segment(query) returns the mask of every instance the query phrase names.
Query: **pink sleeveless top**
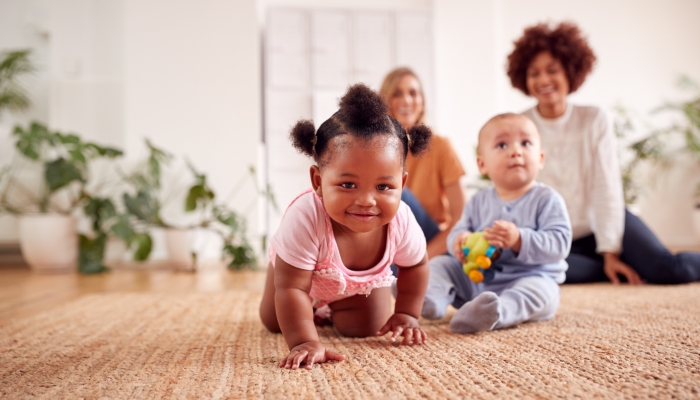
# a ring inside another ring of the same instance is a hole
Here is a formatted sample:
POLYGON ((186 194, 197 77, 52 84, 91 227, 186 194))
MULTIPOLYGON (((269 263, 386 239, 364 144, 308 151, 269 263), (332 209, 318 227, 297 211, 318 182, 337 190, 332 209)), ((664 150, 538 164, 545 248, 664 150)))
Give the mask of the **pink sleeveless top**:
POLYGON ((359 294, 369 295, 374 288, 387 287, 391 285, 394 279, 390 269, 392 262, 398 266, 412 266, 418 264, 426 254, 426 242, 422 232, 408 206, 402 202, 395 216, 388 225, 387 244, 384 255, 377 265, 367 270, 359 271, 350 270, 342 263, 335 239, 330 219, 320 198, 310 189, 296 197, 287 209, 278 230, 272 239, 269 253, 273 268, 276 254, 291 265, 301 269, 313 270, 313 274, 310 295, 314 307, 319 307, 332 302, 359 294))

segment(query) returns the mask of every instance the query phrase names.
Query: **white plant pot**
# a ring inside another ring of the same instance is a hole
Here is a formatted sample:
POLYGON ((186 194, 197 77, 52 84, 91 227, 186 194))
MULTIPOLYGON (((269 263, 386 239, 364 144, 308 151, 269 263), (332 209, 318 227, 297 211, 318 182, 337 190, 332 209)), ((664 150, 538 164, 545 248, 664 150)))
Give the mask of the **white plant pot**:
POLYGON ((693 226, 696 238, 698 243, 700 243, 700 207, 694 207, 692 213, 692 218, 693 226))
POLYGON ((192 256, 193 231, 189 229, 166 229, 165 231, 166 245, 168 253, 168 260, 176 270, 194 270, 196 266, 195 261, 192 256))
POLYGON ((77 227, 77 221, 74 217, 56 214, 36 214, 19 216, 19 232, 20 246, 24 259, 35 272, 49 272, 53 273, 77 271, 77 266, 79 250, 77 227))
POLYGON ((127 260, 127 248, 126 243, 122 240, 114 237, 110 237, 107 241, 105 246, 104 261, 105 264, 110 267, 113 267, 127 260))

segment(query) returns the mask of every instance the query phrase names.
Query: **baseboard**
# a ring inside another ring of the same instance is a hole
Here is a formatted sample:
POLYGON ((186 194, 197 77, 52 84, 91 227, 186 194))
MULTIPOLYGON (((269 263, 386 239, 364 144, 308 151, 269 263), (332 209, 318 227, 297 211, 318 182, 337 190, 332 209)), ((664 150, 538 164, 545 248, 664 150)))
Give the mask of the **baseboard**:
POLYGON ((23 258, 20 248, 19 243, 7 242, 0 242, 0 268, 28 268, 27 264, 23 258))

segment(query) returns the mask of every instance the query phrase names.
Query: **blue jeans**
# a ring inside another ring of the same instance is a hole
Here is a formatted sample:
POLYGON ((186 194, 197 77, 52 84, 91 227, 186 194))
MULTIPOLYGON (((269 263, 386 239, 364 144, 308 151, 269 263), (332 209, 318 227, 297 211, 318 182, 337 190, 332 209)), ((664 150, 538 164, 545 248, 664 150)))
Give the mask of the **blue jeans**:
MULTIPOLYGON (((700 253, 687 252, 674 255, 667 249, 663 245, 646 225, 636 216, 626 210, 622 247, 621 260, 635 270, 645 282, 657 284, 679 284, 700 281, 700 253)), ((596 243, 594 235, 590 235, 573 241, 571 251, 566 260, 569 264, 569 268, 566 274, 566 283, 580 283, 608 281, 603 269, 604 264, 602 255, 596 253, 596 243)))
POLYGON ((406 188, 402 191, 401 200, 407 204, 413 213, 426 238, 426 242, 429 242, 436 235, 440 232, 439 226, 430 216, 416 197, 409 189, 406 188))
MULTIPOLYGON (((426 211, 422 205, 412 192, 407 188, 402 190, 401 200, 406 203, 414 215, 426 239, 427 243, 436 235, 440 232, 439 226, 426 211)), ((396 266, 392 264, 391 267, 394 276, 397 276, 397 270, 396 266)))

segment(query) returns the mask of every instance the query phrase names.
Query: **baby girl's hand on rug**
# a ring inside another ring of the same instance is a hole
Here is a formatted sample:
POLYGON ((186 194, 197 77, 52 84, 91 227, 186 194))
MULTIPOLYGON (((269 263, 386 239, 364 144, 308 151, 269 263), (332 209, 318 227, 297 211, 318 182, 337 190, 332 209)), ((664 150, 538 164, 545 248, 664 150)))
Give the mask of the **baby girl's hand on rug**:
POLYGON ((343 361, 345 356, 341 354, 328 349, 322 344, 316 341, 302 343, 291 349, 289 355, 282 360, 279 364, 279 368, 296 369, 303 363, 306 367, 306 369, 311 369, 314 363, 322 363, 330 361, 343 361))
POLYGON ((462 246, 466 240, 472 232, 466 231, 459 234, 455 239, 453 246, 453 251, 456 257, 461 263, 465 263, 464 254, 462 248, 462 246))
POLYGON ((489 241, 491 245, 503 248, 511 248, 514 252, 519 252, 521 247, 521 238, 519 230, 515 224, 508 221, 499 220, 494 222, 493 228, 485 228, 483 237, 489 241))
POLYGON ((382 336, 389 332, 392 332, 391 339, 392 342, 396 340, 399 336, 404 336, 401 345, 407 345, 422 344, 427 341, 427 335, 420 327, 416 318, 407 314, 399 313, 394 313, 389 319, 385 325, 377 332, 377 336, 382 336))

